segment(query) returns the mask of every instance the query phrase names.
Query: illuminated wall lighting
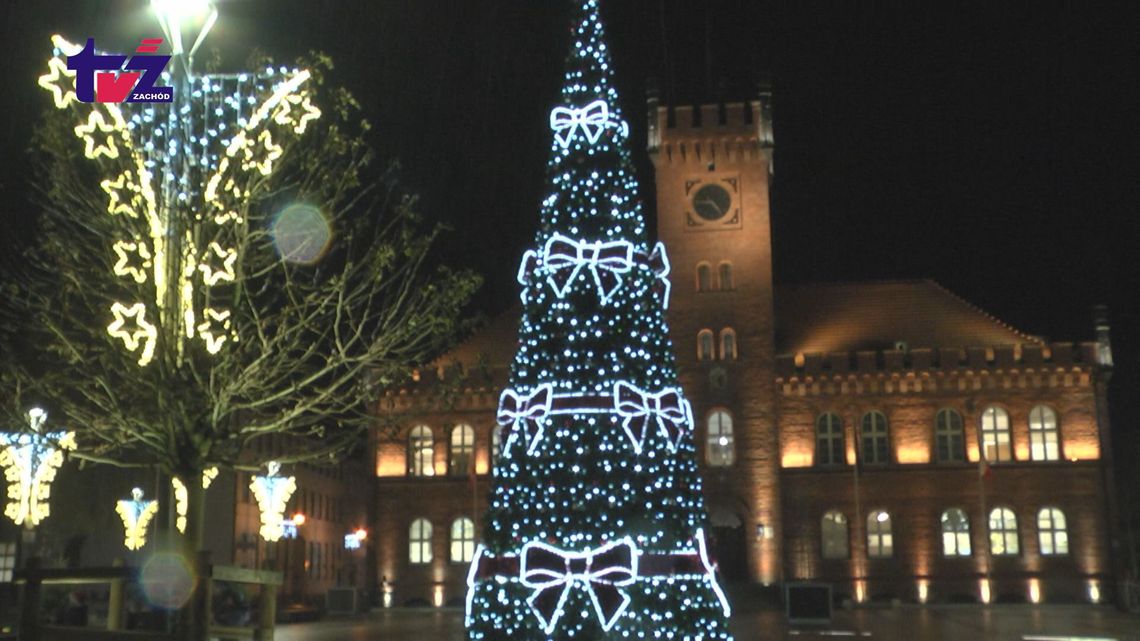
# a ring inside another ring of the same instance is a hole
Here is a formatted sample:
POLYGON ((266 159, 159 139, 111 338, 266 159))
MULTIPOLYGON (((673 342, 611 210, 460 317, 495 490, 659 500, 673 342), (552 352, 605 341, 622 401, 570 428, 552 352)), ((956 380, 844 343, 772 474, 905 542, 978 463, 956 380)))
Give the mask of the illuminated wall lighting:
POLYGON ((917 595, 919 603, 926 604, 929 597, 929 580, 921 579, 917 583, 917 595))
POLYGON ((987 604, 991 603, 992 599, 991 586, 989 580, 983 578, 980 582, 980 597, 983 603, 987 604))
POLYGON ((1039 579, 1035 578, 1031 578, 1028 582, 1028 597, 1030 602, 1036 604, 1041 603, 1041 588, 1039 579))
POLYGON ((1089 580, 1088 585, 1088 594, 1090 602, 1096 604, 1101 602, 1102 596, 1098 580, 1089 580))

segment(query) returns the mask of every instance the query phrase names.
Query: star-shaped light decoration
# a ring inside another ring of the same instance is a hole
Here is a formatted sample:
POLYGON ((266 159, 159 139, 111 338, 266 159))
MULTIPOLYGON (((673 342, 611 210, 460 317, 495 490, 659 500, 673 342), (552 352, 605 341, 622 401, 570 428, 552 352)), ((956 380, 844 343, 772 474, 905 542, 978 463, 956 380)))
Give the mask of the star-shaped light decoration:
POLYGON ((143 207, 141 190, 132 171, 127 169, 115 179, 106 179, 100 182, 101 189, 108 194, 109 201, 107 211, 113 215, 125 215, 132 218, 138 218, 138 212, 143 207))
POLYGON ((227 310, 221 310, 207 307, 204 311, 204 320, 196 328, 200 337, 205 341, 208 353, 215 354, 219 351, 229 336, 232 325, 231 320, 231 312, 227 310))
POLYGON ((63 451, 76 449, 74 432, 61 432, 43 433, 42 428, 47 418, 47 412, 35 406, 25 414, 31 431, 12 434, 0 434, 0 467, 4 468, 8 488, 7 495, 8 501, 3 512, 17 525, 23 525, 33 528, 50 515, 50 490, 57 471, 63 462, 63 451))
POLYGON ((261 522, 260 535, 267 541, 278 541, 284 534, 284 520, 283 515, 289 499, 296 489, 296 481, 294 477, 279 477, 280 465, 277 461, 272 461, 267 464, 267 476, 255 476, 251 481, 250 486, 259 507, 261 515, 261 522))
MULTIPOLYGON (((178 477, 172 477, 172 484, 174 492, 176 515, 176 526, 179 532, 184 533, 187 525, 187 516, 189 500, 187 488, 178 477)), ((208 489, 219 473, 219 469, 215 466, 206 470, 202 474, 201 481, 203 490, 208 489)))
POLYGON ((321 115, 320 109, 313 105, 307 92, 290 95, 283 99, 274 114, 273 118, 276 123, 285 126, 292 126, 295 133, 300 134, 304 133, 310 121, 318 119, 321 115))
POLYGON ((209 286, 213 286, 222 281, 231 282, 235 280, 235 265, 238 253, 233 249, 224 248, 216 242, 211 242, 205 255, 198 266, 203 275, 204 282, 209 286))
POLYGON ((271 133, 267 130, 263 130, 257 137, 255 142, 247 141, 242 150, 242 160, 241 165, 242 169, 248 171, 254 168, 263 175, 267 176, 272 172, 273 164, 283 153, 283 149, 273 141, 271 133))
POLYGON ((117 501, 116 511, 122 520, 125 530, 124 544, 128 550, 139 550, 146 544, 147 527, 157 512, 159 505, 157 500, 143 500, 144 492, 139 488, 133 488, 131 499, 117 501))
POLYGON ((74 80, 76 73, 67 68, 65 56, 72 55, 82 50, 81 46, 69 42, 59 35, 52 35, 54 54, 48 61, 48 73, 38 78, 38 85, 51 92, 55 106, 60 109, 65 108, 77 99, 74 90, 74 80))
POLYGON ((152 360, 157 337, 157 331, 155 326, 146 320, 146 305, 142 303, 137 303, 129 307, 115 301, 110 309, 115 319, 107 328, 109 335, 122 340, 128 351, 134 352, 142 348, 138 362, 140 366, 144 366, 152 360))
MULTIPOLYGON (((113 159, 119 157, 119 151, 114 139, 123 137, 122 128, 112 119, 110 123, 99 110, 94 110, 90 114, 86 123, 75 127, 75 135, 83 139, 85 146, 85 155, 89 158, 95 159, 101 156, 113 159), (96 135, 97 131, 104 135, 96 135), (103 139, 97 142, 96 138, 103 139)), ((114 108, 108 104, 108 109, 114 108)))
POLYGON ((123 241, 116 241, 112 248, 118 260, 113 268, 115 274, 121 276, 127 276, 133 279, 136 283, 141 284, 145 282, 147 277, 147 272, 152 266, 152 257, 145 243, 140 239, 136 238, 135 242, 123 241))

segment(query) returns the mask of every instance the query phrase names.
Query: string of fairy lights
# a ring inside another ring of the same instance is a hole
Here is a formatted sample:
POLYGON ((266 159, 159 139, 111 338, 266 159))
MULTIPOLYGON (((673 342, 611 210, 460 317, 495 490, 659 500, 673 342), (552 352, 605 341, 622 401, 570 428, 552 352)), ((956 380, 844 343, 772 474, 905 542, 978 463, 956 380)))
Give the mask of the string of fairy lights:
POLYGON ((669 296, 669 263, 662 245, 649 246, 630 150, 628 124, 622 118, 597 0, 580 0, 576 6, 561 100, 550 112, 551 144, 547 169, 548 195, 542 202, 535 246, 524 254, 517 275, 524 309, 509 386, 501 395, 496 419, 508 432, 494 469, 494 483, 482 540, 469 571, 466 616, 468 639, 731 639, 727 626, 730 609, 705 542, 707 520, 696 462, 691 408, 680 388, 664 315, 669 296))

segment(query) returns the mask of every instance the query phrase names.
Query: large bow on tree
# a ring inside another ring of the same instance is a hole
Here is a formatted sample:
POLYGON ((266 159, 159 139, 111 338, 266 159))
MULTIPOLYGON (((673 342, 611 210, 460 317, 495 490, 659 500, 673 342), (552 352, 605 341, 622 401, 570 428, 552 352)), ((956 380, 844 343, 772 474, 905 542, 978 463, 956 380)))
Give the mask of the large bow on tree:
POLYGON ((533 541, 525 546, 521 554, 520 579, 523 585, 534 590, 527 602, 542 624, 545 633, 551 634, 562 615, 565 603, 572 589, 577 585, 589 595, 603 629, 609 631, 631 600, 620 588, 634 583, 638 575, 638 551, 630 536, 611 542, 594 551, 568 552, 541 542, 533 541))
POLYGON ((562 107, 555 107, 550 113, 550 126, 554 133, 555 139, 563 149, 568 148, 579 131, 585 136, 587 141, 591 144, 597 143, 609 121, 610 116, 608 104, 603 100, 597 100, 582 108, 562 107))
POLYGON ((555 292, 560 298, 564 297, 570 285, 584 269, 589 272, 596 286, 602 302, 607 302, 621 285, 620 275, 630 272, 632 265, 633 246, 627 241, 592 242, 578 241, 556 233, 545 245, 542 262, 549 276, 549 280, 555 292))
POLYGON ((637 454, 641 453, 650 429, 655 428, 665 441, 671 451, 675 451, 687 426, 691 424, 691 407, 682 397, 680 391, 675 389, 668 389, 658 393, 649 393, 629 383, 622 381, 614 386, 614 400, 616 412, 623 418, 623 427, 637 454))
POLYGON ((527 453, 532 454, 541 440, 545 421, 551 410, 552 388, 550 384, 543 384, 528 395, 521 396, 512 389, 506 389, 502 392, 497 413, 497 422, 502 425, 511 427, 504 451, 508 453, 514 441, 521 436, 527 444, 527 453))

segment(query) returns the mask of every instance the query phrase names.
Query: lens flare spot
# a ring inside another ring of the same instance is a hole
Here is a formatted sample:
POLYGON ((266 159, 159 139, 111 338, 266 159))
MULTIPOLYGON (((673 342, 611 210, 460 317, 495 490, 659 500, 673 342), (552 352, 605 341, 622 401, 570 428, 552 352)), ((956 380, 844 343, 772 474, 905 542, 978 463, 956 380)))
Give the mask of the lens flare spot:
POLYGON ((140 581, 143 593, 149 602, 157 607, 169 610, 178 609, 188 602, 197 579, 188 563, 179 555, 171 553, 158 553, 151 557, 142 568, 140 575, 140 581))
POLYGON ((315 263, 325 254, 332 236, 332 232, 329 223, 318 209, 308 205, 294 204, 279 212, 272 223, 272 237, 277 250, 282 259, 288 262, 306 264, 315 263))

